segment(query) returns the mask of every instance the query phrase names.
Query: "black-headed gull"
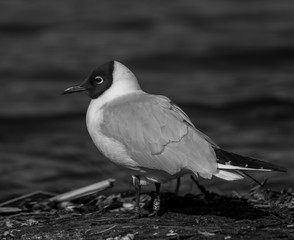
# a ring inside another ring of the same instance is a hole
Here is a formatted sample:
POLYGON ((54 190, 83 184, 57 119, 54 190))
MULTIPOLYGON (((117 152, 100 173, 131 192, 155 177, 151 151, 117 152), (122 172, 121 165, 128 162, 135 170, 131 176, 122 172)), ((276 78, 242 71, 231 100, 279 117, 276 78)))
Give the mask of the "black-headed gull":
POLYGON ((189 173, 209 179, 213 176, 227 180, 236 180, 243 179, 242 170, 279 171, 287 171, 283 167, 251 158, 242 156, 223 150, 208 137, 197 129, 185 113, 167 97, 148 94, 141 89, 136 77, 126 66, 116 61, 111 61, 95 69, 87 79, 79 85, 68 88, 63 92, 66 94, 83 91, 87 93, 92 100, 88 108, 86 119, 87 127, 90 135, 97 148, 111 161, 130 170, 133 177, 136 190, 136 198, 135 213, 140 216, 139 197, 141 184, 156 183, 156 195, 153 206, 153 214, 158 212, 160 205, 160 199, 159 194, 160 184, 189 173))

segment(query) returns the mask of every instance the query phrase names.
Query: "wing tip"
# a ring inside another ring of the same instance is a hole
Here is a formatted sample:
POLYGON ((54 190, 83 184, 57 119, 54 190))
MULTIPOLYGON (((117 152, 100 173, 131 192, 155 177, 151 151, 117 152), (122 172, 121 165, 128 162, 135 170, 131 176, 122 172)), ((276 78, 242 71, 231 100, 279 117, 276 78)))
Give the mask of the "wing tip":
POLYGON ((222 169, 241 170, 247 170, 252 171, 250 170, 263 171, 273 171, 286 172, 289 170, 288 169, 279 165, 274 164, 250 157, 244 156, 221 149, 214 149, 216 153, 218 162, 218 167, 222 169))
POLYGON ((218 169, 227 170, 235 170, 252 171, 272 171, 287 172, 288 170, 289 169, 279 166, 275 165, 275 166, 267 168, 263 167, 249 167, 243 166, 245 167, 232 165, 226 164, 224 164, 218 163, 218 169))
POLYGON ((284 167, 280 166, 276 166, 276 169, 273 169, 273 170, 281 172, 288 172, 288 169, 284 167))

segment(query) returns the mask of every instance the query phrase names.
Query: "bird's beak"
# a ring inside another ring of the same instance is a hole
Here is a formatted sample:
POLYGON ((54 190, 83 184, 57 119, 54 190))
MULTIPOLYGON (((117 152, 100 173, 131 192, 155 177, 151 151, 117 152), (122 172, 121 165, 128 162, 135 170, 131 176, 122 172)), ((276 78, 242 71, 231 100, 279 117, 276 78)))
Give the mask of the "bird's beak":
POLYGON ((73 86, 66 89, 64 91, 62 94, 62 95, 66 94, 70 94, 72 93, 85 91, 86 89, 85 87, 77 85, 78 86, 73 86))

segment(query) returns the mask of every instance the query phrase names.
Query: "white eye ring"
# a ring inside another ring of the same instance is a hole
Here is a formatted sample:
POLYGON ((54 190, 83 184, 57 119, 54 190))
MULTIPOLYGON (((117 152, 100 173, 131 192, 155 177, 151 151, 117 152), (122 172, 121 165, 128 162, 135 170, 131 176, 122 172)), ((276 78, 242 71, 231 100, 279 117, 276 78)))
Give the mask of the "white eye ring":
POLYGON ((95 78, 95 82, 98 84, 102 84, 104 80, 101 76, 96 76, 95 78))

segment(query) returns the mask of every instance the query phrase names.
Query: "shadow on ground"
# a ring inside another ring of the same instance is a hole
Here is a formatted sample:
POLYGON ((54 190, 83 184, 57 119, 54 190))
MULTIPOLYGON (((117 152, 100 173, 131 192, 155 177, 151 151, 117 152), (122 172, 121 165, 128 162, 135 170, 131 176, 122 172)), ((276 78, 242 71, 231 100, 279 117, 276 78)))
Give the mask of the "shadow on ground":
POLYGON ((167 193, 163 195, 163 206, 165 206, 165 209, 163 209, 162 214, 165 212, 181 213, 182 214, 200 216, 213 215, 220 216, 237 220, 247 219, 252 220, 256 220, 269 215, 269 213, 255 208, 252 204, 248 203, 245 199, 239 199, 213 194, 211 194, 207 197, 203 197, 203 195, 195 195, 189 194, 183 197, 175 195, 171 193, 167 193))

